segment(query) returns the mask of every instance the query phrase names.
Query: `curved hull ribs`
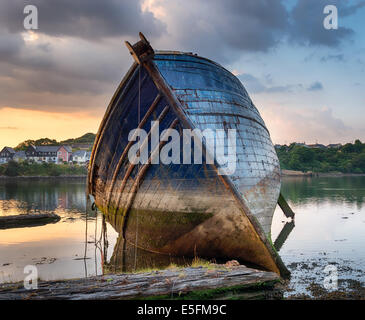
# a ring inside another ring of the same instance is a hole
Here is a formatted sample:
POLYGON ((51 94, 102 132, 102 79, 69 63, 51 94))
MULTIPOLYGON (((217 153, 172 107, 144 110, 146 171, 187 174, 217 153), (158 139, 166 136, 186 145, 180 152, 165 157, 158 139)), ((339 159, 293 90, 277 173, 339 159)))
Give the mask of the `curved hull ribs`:
MULTIPOLYGON (((188 104, 166 80, 169 76, 163 75, 154 61, 154 51, 142 34, 141 40, 134 45, 126 44, 136 61, 114 96, 101 123, 91 157, 88 181, 89 192, 93 194, 96 203, 116 230, 122 231, 120 235, 126 241, 146 250, 163 254, 181 256, 191 256, 197 254, 202 257, 215 258, 235 258, 254 263, 285 276, 289 273, 269 240, 269 235, 262 227, 259 214, 253 212, 250 207, 250 194, 243 189, 228 176, 219 174, 219 166, 216 160, 200 137, 193 137, 193 143, 200 143, 203 159, 202 164, 154 164, 153 160, 167 141, 163 138, 149 150, 147 164, 136 165, 126 157, 132 144, 127 138, 131 130, 137 128, 145 130, 148 134, 140 144, 140 154, 152 141, 152 134, 156 129, 152 121, 159 121, 158 134, 167 128, 175 128, 180 133, 180 143, 184 143, 183 129, 191 129, 194 136, 196 127, 202 128, 189 113, 188 104), (137 104, 142 118, 139 122, 136 118, 137 104), (213 163, 206 160, 214 159, 213 163)), ((269 188, 271 184, 264 184, 268 178, 262 177, 260 181, 263 189, 270 189, 268 194, 277 202, 276 188, 280 190, 280 180, 270 180, 274 191, 269 188), (274 185, 275 181, 279 181, 279 185, 274 185)), ((267 131, 266 127, 260 123, 258 129, 267 131)), ((277 177, 275 169, 271 175, 277 177)))

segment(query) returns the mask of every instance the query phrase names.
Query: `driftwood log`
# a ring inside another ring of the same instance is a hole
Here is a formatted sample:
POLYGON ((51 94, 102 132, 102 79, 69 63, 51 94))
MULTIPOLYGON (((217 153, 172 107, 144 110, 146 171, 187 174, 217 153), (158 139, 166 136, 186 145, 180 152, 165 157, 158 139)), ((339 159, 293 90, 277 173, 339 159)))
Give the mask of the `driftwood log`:
POLYGON ((50 223, 58 222, 61 217, 53 213, 41 213, 39 214, 26 214, 6 216, 0 216, 0 229, 17 228, 27 227, 40 226, 50 223))
POLYGON ((26 290, 22 284, 6 284, 0 285, 0 300, 17 299, 60 299, 75 300, 98 299, 223 299, 238 298, 242 299, 273 298, 282 298, 282 293, 274 287, 280 280, 277 274, 248 268, 243 265, 229 268, 222 266, 211 269, 200 267, 196 268, 190 267, 178 269, 171 269, 142 273, 99 276, 81 279, 44 282, 38 282, 38 289, 26 290))

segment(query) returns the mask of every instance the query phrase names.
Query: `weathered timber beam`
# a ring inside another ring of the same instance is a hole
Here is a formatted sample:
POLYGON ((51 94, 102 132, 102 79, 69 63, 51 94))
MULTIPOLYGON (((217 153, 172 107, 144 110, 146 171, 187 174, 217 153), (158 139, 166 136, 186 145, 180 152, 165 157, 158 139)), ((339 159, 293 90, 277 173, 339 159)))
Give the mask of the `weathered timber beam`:
POLYGON ((125 43, 131 54, 137 63, 142 64, 143 62, 153 58, 154 54, 154 51, 150 44, 145 37, 140 31, 139 33, 140 41, 132 45, 127 41, 125 41, 125 43))
POLYGON ((193 294, 205 293, 201 298, 207 298, 207 292, 211 295, 208 298, 224 299, 224 294, 243 293, 251 289, 272 292, 274 285, 280 281, 279 276, 274 273, 248 268, 244 265, 228 268, 223 265, 217 265, 211 269, 190 267, 184 268, 170 269, 144 273, 109 275, 61 281, 38 282, 38 289, 26 290, 22 283, 16 284, 6 284, 0 285, 0 300, 29 300, 62 299, 67 300, 112 299, 139 299, 155 297, 160 299, 183 298, 193 294))

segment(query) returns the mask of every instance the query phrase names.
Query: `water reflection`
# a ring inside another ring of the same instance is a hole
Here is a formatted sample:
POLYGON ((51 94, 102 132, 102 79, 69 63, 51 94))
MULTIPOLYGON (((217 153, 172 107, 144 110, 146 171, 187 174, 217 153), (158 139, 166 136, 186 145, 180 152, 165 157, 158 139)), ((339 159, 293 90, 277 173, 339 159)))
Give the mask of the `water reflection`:
MULTIPOLYGON (((150 269, 156 270, 165 268, 173 264, 176 265, 184 266, 190 263, 192 259, 188 257, 175 257, 170 255, 153 252, 145 250, 126 240, 123 237, 121 229, 119 225, 115 223, 115 219, 111 219, 111 217, 103 216, 108 223, 103 224, 104 228, 112 227, 118 235, 109 260, 105 259, 103 266, 103 273, 132 272, 150 269)), ((108 249, 108 242, 107 240, 103 242, 104 246, 104 254, 108 249)), ((103 235, 107 235, 109 233, 105 230, 101 230, 103 235)))
POLYGON ((43 212, 53 212, 57 209, 63 209, 74 210, 80 212, 85 212, 86 208, 85 186, 84 179, 28 179, 26 180, 10 180, 0 181, 0 215, 6 215, 30 213, 42 211, 43 212))
POLYGON ((284 244, 287 239, 294 228, 295 226, 294 220, 292 220, 290 221, 285 223, 284 227, 282 229, 276 239, 274 243, 274 245, 275 249, 279 252, 281 248, 284 244))
POLYGON ((22 180, 0 181, 0 215, 7 215, 21 214, 39 212, 54 212, 62 218, 58 223, 41 226, 15 229, 0 230, 0 282, 20 281, 24 279, 23 269, 27 265, 36 265, 41 280, 51 280, 89 276, 102 273, 100 252, 95 252, 95 230, 100 233, 101 223, 101 216, 96 216, 95 212, 91 212, 86 216, 85 179, 49 179, 35 180, 22 180), (87 219, 88 233, 85 234, 86 228, 86 217, 87 219))
MULTIPOLYGON (((38 227, 0 230, 0 282, 20 281, 24 279, 23 268, 27 265, 37 265, 40 280, 52 280, 82 277, 117 272, 129 272, 137 270, 162 268, 172 264, 185 265, 191 261, 187 259, 154 254, 138 248, 124 241, 113 222, 106 219, 100 212, 89 211, 86 216, 87 203, 85 193, 85 181, 72 179, 0 181, 0 215, 6 215, 33 212, 53 212, 61 216, 61 222, 38 227)), ((332 263, 338 266, 340 278, 351 277, 365 282, 365 231, 365 209, 364 205, 365 191, 365 177, 347 177, 343 178, 283 178, 282 192, 295 213, 295 226, 286 218, 277 206, 272 227, 272 238, 280 252, 282 259, 292 272, 292 285, 294 292, 304 291, 309 282, 314 280, 320 283, 326 275, 322 271, 326 264, 332 263), (317 266, 315 270, 301 269, 302 264, 312 264, 317 266), (347 270, 358 270, 355 273, 347 270)))
POLYGON ((310 203, 314 204, 322 204, 326 202, 336 204, 342 202, 350 204, 356 204, 358 211, 363 207, 365 198, 365 177, 361 176, 354 177, 348 176, 350 177, 329 177, 313 178, 303 177, 285 177, 282 186, 282 192, 286 198, 296 205, 302 205, 310 203))

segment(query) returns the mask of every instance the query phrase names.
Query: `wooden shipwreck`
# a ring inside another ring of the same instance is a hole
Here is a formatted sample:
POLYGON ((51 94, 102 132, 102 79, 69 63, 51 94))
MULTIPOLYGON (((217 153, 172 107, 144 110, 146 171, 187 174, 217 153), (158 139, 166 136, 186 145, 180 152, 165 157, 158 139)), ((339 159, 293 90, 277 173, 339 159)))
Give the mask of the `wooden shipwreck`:
POLYGON ((273 214, 279 198, 281 182, 279 162, 267 128, 259 113, 242 84, 235 76, 217 63, 190 53, 171 51, 155 51, 141 33, 141 40, 134 45, 126 44, 135 61, 117 89, 107 109, 97 134, 89 165, 88 192, 93 195, 96 204, 115 228, 120 231, 123 241, 148 251, 174 256, 197 256, 209 258, 237 259, 252 263, 286 277, 289 273, 272 244, 270 230, 273 214), (214 154, 210 154, 205 138, 199 146, 202 150, 203 160, 201 164, 154 164, 153 158, 167 142, 151 143, 151 132, 156 129, 151 121, 159 121, 158 134, 172 127, 179 132, 181 145, 183 145, 183 129, 209 129, 236 130, 236 168, 233 174, 219 174, 220 166, 214 154), (144 129, 148 134, 140 144, 141 149, 150 145, 147 164, 135 164, 130 161, 128 153, 134 142, 129 133, 135 128, 144 129), (207 161, 210 156, 214 162, 207 161))

